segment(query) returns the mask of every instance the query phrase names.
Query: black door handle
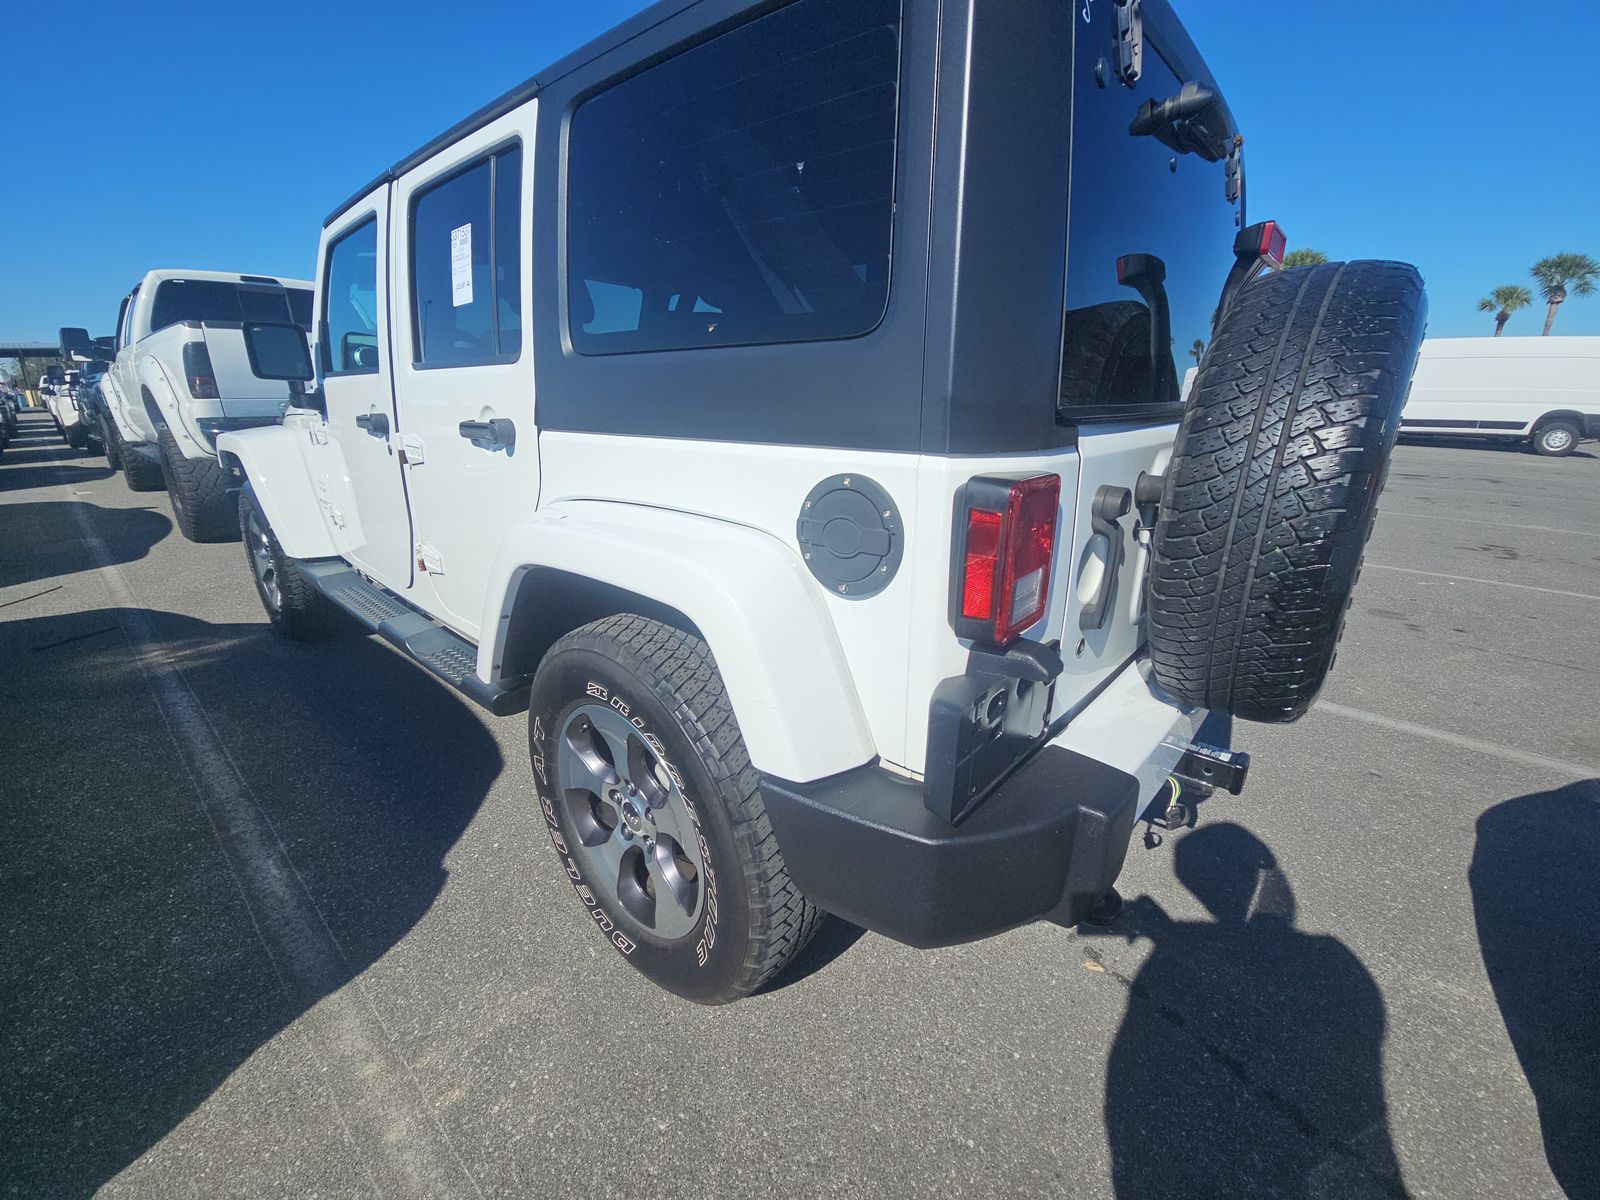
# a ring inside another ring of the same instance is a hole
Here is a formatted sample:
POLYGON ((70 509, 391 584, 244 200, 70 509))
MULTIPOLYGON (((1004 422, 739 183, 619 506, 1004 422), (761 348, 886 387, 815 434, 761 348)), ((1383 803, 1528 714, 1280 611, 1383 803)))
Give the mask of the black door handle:
POLYGON ((1130 511, 1133 495, 1129 489, 1113 485, 1102 485, 1096 491, 1091 508, 1092 531, 1107 540, 1107 556, 1096 593, 1082 608, 1080 614, 1080 628, 1085 631, 1097 630, 1103 627, 1109 613, 1118 574, 1125 554, 1124 535, 1119 520, 1130 511))
POLYGON ((515 445, 515 426, 512 420, 505 418, 495 418, 487 421, 463 421, 458 424, 458 433, 463 437, 475 442, 481 441, 506 446, 515 445))
POLYGON ((371 435, 387 438, 390 431, 390 426, 387 414, 378 412, 363 414, 358 414, 354 419, 357 426, 365 430, 371 435))

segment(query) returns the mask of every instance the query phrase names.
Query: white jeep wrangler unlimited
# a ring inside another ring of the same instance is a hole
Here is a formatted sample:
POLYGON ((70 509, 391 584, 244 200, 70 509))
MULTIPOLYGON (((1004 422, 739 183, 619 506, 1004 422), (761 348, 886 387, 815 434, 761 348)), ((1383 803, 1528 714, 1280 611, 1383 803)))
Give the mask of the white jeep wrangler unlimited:
POLYGON ((178 529, 192 541, 227 540, 237 535, 236 501, 216 463, 214 440, 220 432, 277 423, 301 387, 307 364, 306 334, 311 324, 312 282, 206 271, 153 270, 122 300, 118 315, 114 359, 99 389, 104 401, 100 434, 112 469, 121 469, 132 491, 167 490, 178 529))
POLYGON ((278 629, 302 638, 336 605, 496 715, 526 710, 536 802, 563 870, 608 942, 654 982, 698 1002, 730 1001, 762 985, 807 942, 821 909, 919 947, 961 942, 1039 918, 1070 924, 1109 907, 1133 825, 1177 777, 1238 787, 1243 757, 1193 742, 1207 711, 1285 722, 1306 712, 1330 667, 1425 321, 1421 281, 1411 266, 1369 261, 1262 275, 1283 249, 1275 225, 1245 225, 1240 141, 1214 81, 1166 2, 971 5, 927 0, 665 0, 501 98, 382 174, 326 220, 314 313, 318 383, 280 425, 220 437, 259 594, 278 629), (1208 343, 1187 396, 1173 354, 1208 343))

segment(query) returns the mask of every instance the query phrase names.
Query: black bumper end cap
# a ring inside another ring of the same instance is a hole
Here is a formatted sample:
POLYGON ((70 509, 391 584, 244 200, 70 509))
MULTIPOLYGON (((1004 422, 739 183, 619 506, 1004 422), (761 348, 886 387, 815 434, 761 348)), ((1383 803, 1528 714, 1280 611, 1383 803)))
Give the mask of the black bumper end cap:
POLYGON ((798 784, 764 776, 761 794, 792 880, 814 904, 842 918, 918 949, 970 942, 1040 918, 1068 926, 1079 923, 1103 905, 1122 868, 1138 807, 1139 783, 1133 776, 1063 747, 1047 746, 1020 768, 957 826, 927 810, 920 785, 871 764, 814 783, 798 784))

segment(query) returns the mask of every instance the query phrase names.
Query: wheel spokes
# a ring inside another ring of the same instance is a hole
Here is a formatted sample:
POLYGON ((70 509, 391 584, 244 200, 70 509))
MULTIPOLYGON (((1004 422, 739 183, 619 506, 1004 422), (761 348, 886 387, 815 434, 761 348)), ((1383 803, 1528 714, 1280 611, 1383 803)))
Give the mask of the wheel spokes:
POLYGON ((647 864, 647 854, 642 846, 633 843, 620 855, 617 870, 617 895, 622 906, 646 928, 656 928, 657 904, 657 890, 647 864))
POLYGON ((648 857, 651 878, 657 882, 656 894, 668 896, 685 917, 696 911, 699 872, 677 840, 665 834, 657 836, 648 857))
POLYGON ((587 717, 581 717, 568 728, 562 740, 559 766, 562 780, 568 788, 582 788, 603 799, 609 799, 609 794, 621 780, 609 740, 587 717))

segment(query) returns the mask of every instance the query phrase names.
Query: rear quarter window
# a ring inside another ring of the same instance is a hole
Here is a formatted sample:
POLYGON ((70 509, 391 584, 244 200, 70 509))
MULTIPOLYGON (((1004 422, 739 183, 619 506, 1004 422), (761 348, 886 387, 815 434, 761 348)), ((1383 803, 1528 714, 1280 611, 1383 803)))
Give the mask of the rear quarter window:
POLYGON ((579 105, 572 120, 568 154, 568 315, 573 345, 582 354, 603 354, 851 337, 873 330, 885 313, 889 283, 900 40, 900 0, 800 0, 625 79, 579 105))

